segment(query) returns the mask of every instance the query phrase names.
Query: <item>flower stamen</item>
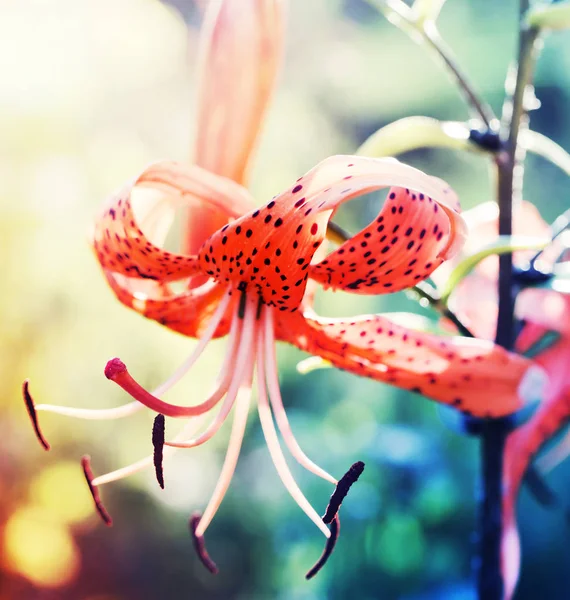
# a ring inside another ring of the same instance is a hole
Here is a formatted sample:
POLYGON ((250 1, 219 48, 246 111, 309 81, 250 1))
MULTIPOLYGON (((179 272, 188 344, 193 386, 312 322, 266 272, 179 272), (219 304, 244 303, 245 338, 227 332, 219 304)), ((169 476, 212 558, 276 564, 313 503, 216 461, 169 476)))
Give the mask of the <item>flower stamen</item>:
POLYGON ((190 517, 189 526, 192 537, 195 550, 200 560, 207 570, 214 574, 218 574, 219 570, 215 562, 210 557, 206 549, 205 544, 204 536, 197 534, 196 530, 201 519, 200 513, 196 512, 190 517))
POLYGON ((331 533, 315 510, 310 504, 298 486, 290 471, 280 446, 272 416, 265 383, 265 353, 263 331, 259 330, 258 336, 258 412, 264 436, 274 465, 283 484, 291 496, 307 516, 313 521, 326 537, 330 537, 331 533))
POLYGON ((352 465, 345 475, 340 479, 330 499, 324 515, 322 519, 324 523, 329 524, 333 521, 337 514, 343 501, 351 487, 359 478, 364 469, 365 465, 361 460, 352 465))
POLYGON ((28 413, 33 426, 36 437, 46 451, 50 450, 50 445, 42 433, 37 416, 37 408, 29 391, 29 381, 27 378, 23 383, 22 390, 28 413))
MULTIPOLYGON (((226 396, 218 413, 212 422, 204 432, 196 438, 184 441, 165 442, 165 445, 180 448, 190 448, 198 446, 206 442, 214 436, 223 424, 237 399, 240 395, 240 391, 244 377, 244 373, 252 373, 255 352, 254 335, 255 328, 254 313, 254 308, 250 302, 247 307, 244 320, 239 317, 239 310, 236 314, 232 326, 241 327, 241 333, 235 354, 235 362, 231 365, 232 379, 226 387, 226 396)), ((245 388, 250 388, 252 384, 248 384, 245 388)))
MULTIPOLYGON (((108 473, 98 476, 92 481, 93 485, 98 486, 120 480, 145 469, 154 464, 154 455, 149 455, 131 464, 108 473)), ((188 437, 201 423, 203 416, 192 419, 175 438, 182 440, 188 437)), ((164 459, 167 459, 177 449, 168 447, 164 449, 164 459)))
MULTIPOLYGON (((235 399, 235 406, 233 423, 225 459, 213 493, 207 506, 196 528, 195 534, 202 537, 215 515, 227 491, 236 467, 245 431, 251 396, 251 388, 255 358, 254 332, 255 328, 255 307, 250 300, 246 305, 241 343, 238 352, 238 358, 236 368, 236 375, 232 383, 232 387, 238 382, 239 387, 235 399)), ((232 395, 231 387, 228 396, 232 395)), ((233 398, 230 403, 233 405, 233 398)))
POLYGON ((340 529, 340 520, 338 514, 336 514, 330 524, 330 536, 327 540, 323 552, 318 560, 312 568, 307 573, 305 577, 308 580, 314 577, 325 565, 332 553, 338 540, 340 529))
MULTIPOLYGON (((118 358, 109 360, 105 368, 105 374, 107 378, 116 383, 140 403, 157 412, 172 417, 189 417, 198 415, 208 411, 217 403, 223 394, 219 395, 215 393, 204 402, 197 406, 185 407, 177 406, 163 401, 143 388, 130 374, 125 364, 118 358)), ((179 380, 193 365, 202 353, 204 349, 213 336, 225 313, 231 299, 231 290, 228 290, 221 301, 198 344, 192 354, 167 382, 157 390, 157 394, 162 394, 179 380)))
POLYGON ((90 464, 90 456, 86 455, 82 457, 81 462, 85 477, 97 511, 104 523, 108 526, 112 526, 112 519, 110 515, 103 505, 97 486, 94 482, 94 479, 90 464))
POLYGON ((165 416, 159 413, 154 420, 152 434, 153 456, 153 461, 155 469, 155 473, 157 481, 162 489, 164 489, 163 457, 165 434, 165 416))
MULTIPOLYGON (((49 449, 49 445, 41 433, 36 413, 40 411, 50 412, 70 417, 91 420, 113 420, 122 418, 132 415, 146 407, 146 404, 142 403, 137 399, 134 401, 115 408, 103 409, 89 409, 43 404, 35 405, 26 395, 27 384, 25 382, 24 398, 37 436, 44 448, 49 449)), ((155 389, 149 396, 160 396, 169 390, 189 371, 201 354, 207 344, 211 339, 226 311, 231 299, 231 293, 229 289, 221 300, 208 325, 202 337, 188 358, 178 368, 170 378, 155 389)), ((213 406, 221 396, 194 408, 207 410, 213 406)), ((123 364, 119 359, 112 359, 118 363, 123 364)))
POLYGON ((264 375, 260 370, 260 377, 266 377, 271 404, 277 425, 286 445, 294 458, 306 469, 321 478, 335 485, 338 483, 335 478, 308 458, 299 445, 293 433, 288 419, 286 413, 280 391, 278 375, 276 364, 274 328, 272 310, 267 309, 265 313, 264 325, 265 329, 265 350, 266 366, 264 375))

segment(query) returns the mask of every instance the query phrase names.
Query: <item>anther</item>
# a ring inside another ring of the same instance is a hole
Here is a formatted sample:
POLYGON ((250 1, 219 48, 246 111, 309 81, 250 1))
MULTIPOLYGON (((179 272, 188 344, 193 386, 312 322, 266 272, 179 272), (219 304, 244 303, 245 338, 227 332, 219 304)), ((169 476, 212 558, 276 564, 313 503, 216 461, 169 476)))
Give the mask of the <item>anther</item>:
POLYGON ((40 428, 34 402, 29 390, 29 380, 26 379, 23 383, 22 390, 28 413, 34 429, 35 434, 45 451, 50 450, 50 445, 44 437, 40 428))
POLYGON ((196 535, 196 530, 201 519, 201 514, 195 511, 190 518, 189 523, 189 527, 192 537, 195 550, 204 567, 213 574, 217 574, 219 571, 217 566, 214 561, 210 557, 205 546, 204 535, 200 536, 196 535))
POLYGON ((152 432, 153 456, 153 460, 157 482, 163 490, 164 488, 163 459, 163 454, 165 438, 165 416, 159 413, 154 420, 152 432))
POLYGON ((94 479, 90 464, 90 457, 86 455, 81 458, 81 463, 87 483, 95 505, 96 510, 101 518, 107 526, 112 526, 112 519, 111 517, 105 508, 100 497, 98 489, 93 483, 93 479, 94 479))
POLYGON ((331 534, 329 538, 327 539, 325 547, 321 556, 315 564, 307 573, 305 577, 308 580, 314 577, 325 565, 332 553, 336 545, 339 536, 340 528, 340 520, 338 514, 335 514, 329 526, 331 534))
POLYGON ((238 318, 243 319, 245 315, 246 302, 247 298, 245 290, 245 286, 244 288, 240 289, 241 294, 240 296, 238 308, 238 318))
POLYGON ((256 313, 256 320, 259 320, 261 316, 262 309, 264 304, 264 301, 261 295, 258 297, 258 301, 256 313))
POLYGON ((352 465, 345 475, 340 479, 333 493, 330 498, 325 514, 322 519, 324 523, 331 524, 338 512, 343 501, 352 485, 358 480, 364 469, 365 465, 361 460, 352 465))

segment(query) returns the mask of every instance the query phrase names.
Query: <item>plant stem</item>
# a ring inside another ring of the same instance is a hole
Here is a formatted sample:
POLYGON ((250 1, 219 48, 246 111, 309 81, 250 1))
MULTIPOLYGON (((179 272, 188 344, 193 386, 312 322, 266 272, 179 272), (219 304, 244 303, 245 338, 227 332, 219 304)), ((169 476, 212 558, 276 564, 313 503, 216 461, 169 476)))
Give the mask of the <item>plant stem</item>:
MULTIPOLYGON (((501 572, 502 498, 503 461, 506 440, 511 424, 509 419, 488 419, 483 424, 481 431, 482 489, 480 512, 479 561, 477 576, 478 599, 483 600, 503 600, 504 588, 501 572)), ((504 120, 502 130, 503 150, 496 157, 497 175, 497 196, 499 207, 499 235, 512 235, 513 201, 518 200, 522 187, 522 160, 524 156, 518 148, 518 138, 521 126, 526 126, 525 96, 532 77, 537 52, 536 43, 539 33, 535 30, 523 29, 520 33, 515 87, 512 97, 506 99, 503 110, 504 120)), ((516 294, 512 273, 512 254, 499 256, 499 273, 498 292, 499 298, 496 343, 510 350, 513 346, 515 333, 514 304, 516 294)), ((520 0, 520 21, 528 8, 528 0, 520 0)))
POLYGON ((461 334, 466 337, 475 337, 473 334, 447 306, 436 294, 436 290, 428 290, 425 282, 421 282, 412 288, 414 292, 428 301, 431 307, 453 323, 461 334))
POLYGON ((467 104, 470 108, 473 116, 478 116, 485 126, 486 130, 493 130, 493 121, 496 121, 495 115, 489 105, 476 94, 473 86, 455 60, 450 49, 441 37, 434 23, 432 22, 426 22, 421 31, 426 44, 441 60, 455 80, 467 104))

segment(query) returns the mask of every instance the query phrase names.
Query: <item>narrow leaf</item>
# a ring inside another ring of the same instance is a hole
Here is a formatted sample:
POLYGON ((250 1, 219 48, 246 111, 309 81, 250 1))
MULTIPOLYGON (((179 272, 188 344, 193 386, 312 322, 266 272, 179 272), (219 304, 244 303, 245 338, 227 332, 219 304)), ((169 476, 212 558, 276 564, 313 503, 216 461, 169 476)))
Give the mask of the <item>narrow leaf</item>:
POLYGON ((526 13, 525 20, 525 24, 530 28, 542 29, 561 30, 566 29, 570 27, 570 2, 565 2, 536 5, 526 13))
POLYGON ((494 255, 508 254, 517 251, 525 250, 542 249, 549 243, 548 239, 528 237, 526 236, 499 236, 491 243, 486 245, 476 252, 463 259, 455 268, 451 273, 447 281, 441 289, 441 301, 446 304, 449 298, 456 285, 461 281, 483 260, 489 256, 494 255))
POLYGON ((420 148, 446 148, 465 151, 483 152, 480 146, 470 141, 470 131, 464 123, 456 122, 442 122, 432 118, 421 116, 413 116, 404 118, 389 124, 372 134, 358 149, 356 153, 364 156, 377 157, 396 156, 403 153, 420 148))

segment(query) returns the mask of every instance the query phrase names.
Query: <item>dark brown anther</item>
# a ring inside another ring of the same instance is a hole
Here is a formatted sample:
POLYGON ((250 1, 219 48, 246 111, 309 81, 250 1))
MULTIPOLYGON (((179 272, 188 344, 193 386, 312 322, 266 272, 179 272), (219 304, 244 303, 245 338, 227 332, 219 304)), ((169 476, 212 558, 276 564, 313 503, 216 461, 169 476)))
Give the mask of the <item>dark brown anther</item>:
POLYGON ((246 302, 247 298, 246 294, 245 287, 241 288, 241 290, 238 286, 238 289, 240 289, 240 294, 238 309, 238 318, 243 319, 245 315, 246 302))
POLYGON ((154 420, 152 433, 153 455, 153 461, 155 469, 156 478, 161 488, 164 489, 163 458, 163 454, 165 438, 165 417, 161 414, 157 414, 154 420))
POLYGON ((192 537, 195 550, 200 560, 206 569, 213 574, 217 574, 219 571, 217 566, 215 563, 210 557, 206 549, 205 544, 204 537, 196 535, 196 529, 201 519, 201 514, 195 511, 190 518, 189 522, 189 526, 192 537))
POLYGON ((44 437, 40 428, 34 402, 29 390, 29 380, 26 379, 23 383, 22 390, 28 413, 34 429, 35 434, 42 446, 46 451, 50 450, 50 445, 44 437))
POLYGON ((332 535, 327 539, 325 547, 322 554, 314 566, 307 572, 306 579, 308 580, 314 577, 325 565, 332 553, 336 545, 339 536, 340 528, 340 520, 338 514, 335 514, 329 526, 332 535))
POLYGON ((351 486, 358 480, 364 469, 365 465, 362 461, 355 462, 344 476, 339 481, 334 492, 331 496, 327 508, 323 517, 323 522, 327 524, 331 523, 337 514, 339 509, 351 486))
POLYGON ((259 321, 264 303, 263 299, 260 295, 258 298, 258 301, 256 313, 256 320, 258 320, 259 321))
POLYGON ((90 457, 86 455, 82 457, 81 462, 85 477, 97 511, 104 523, 108 526, 112 526, 112 519, 111 517, 105 508, 100 497, 98 489, 93 483, 93 479, 94 479, 90 464, 90 457))

